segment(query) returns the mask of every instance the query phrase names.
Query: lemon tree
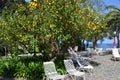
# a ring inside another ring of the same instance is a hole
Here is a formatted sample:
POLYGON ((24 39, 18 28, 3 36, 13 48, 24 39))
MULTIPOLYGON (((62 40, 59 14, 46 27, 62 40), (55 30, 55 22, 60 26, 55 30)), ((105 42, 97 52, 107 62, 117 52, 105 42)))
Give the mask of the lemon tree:
POLYGON ((1 28, 1 32, 0 36, 5 36, 0 40, 6 40, 11 49, 10 50, 15 52, 16 55, 20 49, 21 50, 24 52, 22 53, 31 52, 36 54, 37 52, 42 54, 44 56, 49 58, 50 59, 55 57, 61 52, 66 52, 66 51, 69 46, 78 45, 78 41, 83 40, 90 40, 94 42, 95 37, 97 37, 97 39, 95 41, 99 39, 98 36, 101 35, 104 29, 104 23, 103 25, 104 20, 100 14, 94 11, 87 5, 86 6, 87 3, 82 1, 82 0, 35 0, 31 0, 30 2, 26 3, 11 3, 12 6, 10 7, 15 6, 12 8, 6 6, 4 10, 2 12, 2 18, 0 19, 1 25, 0 23, 1 28))

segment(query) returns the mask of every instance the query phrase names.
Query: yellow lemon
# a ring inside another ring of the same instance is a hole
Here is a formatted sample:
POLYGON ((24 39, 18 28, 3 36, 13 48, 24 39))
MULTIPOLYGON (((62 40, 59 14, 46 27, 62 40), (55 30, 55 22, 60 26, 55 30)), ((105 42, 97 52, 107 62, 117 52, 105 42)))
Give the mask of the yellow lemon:
POLYGON ((62 19, 62 17, 59 18, 62 19))
POLYGON ((38 2, 38 0, 34 0, 34 2, 38 2))

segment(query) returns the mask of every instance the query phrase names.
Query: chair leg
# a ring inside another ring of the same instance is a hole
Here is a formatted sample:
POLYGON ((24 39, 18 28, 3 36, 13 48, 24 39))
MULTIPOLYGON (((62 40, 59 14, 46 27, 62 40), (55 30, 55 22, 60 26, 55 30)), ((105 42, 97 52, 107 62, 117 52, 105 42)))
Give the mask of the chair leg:
POLYGON ((83 80, 85 80, 85 74, 83 77, 83 80))
POLYGON ((45 76, 44 75, 43 80, 49 80, 49 78, 45 76))

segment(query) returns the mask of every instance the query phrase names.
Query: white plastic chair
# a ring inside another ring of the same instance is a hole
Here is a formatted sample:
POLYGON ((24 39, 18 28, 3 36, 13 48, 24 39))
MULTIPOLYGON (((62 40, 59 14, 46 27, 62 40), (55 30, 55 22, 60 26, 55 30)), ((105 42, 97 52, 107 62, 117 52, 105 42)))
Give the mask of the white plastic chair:
POLYGON ((93 53, 92 48, 87 48, 87 54, 90 58, 92 55, 92 51, 93 53))
MULTIPOLYGON (((55 65, 53 61, 48 61, 50 62, 44 62, 44 64, 43 62, 44 66, 45 78, 44 76, 43 80, 46 78, 50 80, 64 80, 66 76, 63 74, 63 73, 62 71, 62 75, 58 74, 58 72, 56 70, 55 65)), ((59 71, 61 71, 60 68, 59 71)))
POLYGON ((68 59, 70 60, 64 60, 65 67, 67 72, 68 72, 68 74, 73 76, 74 78, 74 80, 77 80, 78 77, 83 77, 84 80, 85 80, 85 73, 83 72, 78 71, 75 67, 72 61, 73 60, 68 59))
POLYGON ((77 68, 84 71, 93 72, 94 67, 93 66, 89 64, 85 65, 82 65, 78 59, 76 60, 79 66, 77 68))
POLYGON ((90 60, 90 58, 81 56, 82 55, 78 55, 71 47, 68 49, 68 53, 70 54, 70 58, 73 59, 78 58, 76 59, 83 60, 90 60))
POLYGON ((117 48, 113 48, 112 51, 113 56, 115 61, 119 58, 120 58, 120 55, 117 48))

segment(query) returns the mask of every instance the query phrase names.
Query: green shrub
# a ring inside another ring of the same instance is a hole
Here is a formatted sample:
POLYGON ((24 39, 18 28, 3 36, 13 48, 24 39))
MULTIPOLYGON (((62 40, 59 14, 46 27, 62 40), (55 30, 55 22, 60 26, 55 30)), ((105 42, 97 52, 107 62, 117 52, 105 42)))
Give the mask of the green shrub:
POLYGON ((57 55, 57 58, 55 60, 55 64, 57 69, 62 69, 63 72, 66 73, 66 70, 65 69, 63 60, 65 59, 65 54, 61 54, 57 55))
POLYGON ((15 70, 15 66, 16 66, 14 62, 14 61, 11 60, 13 59, 2 59, 4 60, 0 60, 0 66, 1 64, 0 69, 0 75, 4 76, 13 77, 14 77, 14 73, 17 72, 15 70))
POLYGON ((43 77, 43 67, 42 63, 37 63, 31 62, 30 64, 29 62, 28 69, 29 67, 28 78, 31 79, 36 79, 36 80, 43 77))
MULTIPOLYGON (((43 62, 46 61, 42 56, 31 56, 27 57, 18 57, 10 58, 0 59, 0 76, 7 77, 18 77, 23 78, 29 80, 37 80, 42 79, 44 75, 44 71, 43 62)), ((58 55, 55 61, 54 60, 57 70, 58 68, 63 70, 65 72, 64 64, 63 61, 65 56, 62 54, 60 55, 58 55)))
POLYGON ((16 65, 16 73, 14 75, 15 77, 19 77, 26 78, 27 77, 28 69, 25 65, 24 63, 20 62, 19 61, 16 65))
POLYGON ((9 77, 19 77, 27 79, 31 80, 29 79, 34 80, 35 79, 36 80, 43 77, 43 64, 42 66, 43 61, 41 57, 35 57, 29 56, 31 57, 16 57, 12 58, 0 59, 0 76, 9 77))

